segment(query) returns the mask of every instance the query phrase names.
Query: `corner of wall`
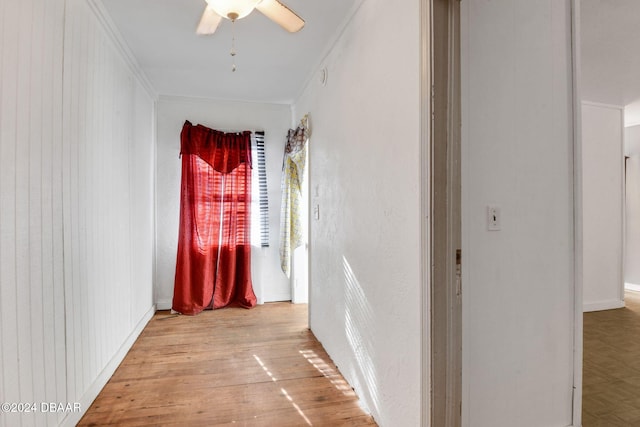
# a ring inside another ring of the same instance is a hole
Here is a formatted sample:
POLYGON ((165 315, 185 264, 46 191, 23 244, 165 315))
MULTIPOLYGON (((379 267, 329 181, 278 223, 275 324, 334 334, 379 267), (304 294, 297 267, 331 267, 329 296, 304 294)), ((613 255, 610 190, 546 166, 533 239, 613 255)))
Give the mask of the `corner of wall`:
POLYGON ((101 24, 106 33, 120 53, 132 72, 143 86, 153 101, 157 100, 159 95, 142 69, 139 65, 137 60, 119 31, 105 7, 102 0, 86 0, 94 14, 101 24))

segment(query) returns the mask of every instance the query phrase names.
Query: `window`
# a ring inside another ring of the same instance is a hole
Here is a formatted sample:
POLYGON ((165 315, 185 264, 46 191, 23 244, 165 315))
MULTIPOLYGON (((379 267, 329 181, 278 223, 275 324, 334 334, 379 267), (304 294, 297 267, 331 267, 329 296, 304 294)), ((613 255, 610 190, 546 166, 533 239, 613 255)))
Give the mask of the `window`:
POLYGON ((256 246, 269 247, 269 223, 268 200, 265 147, 265 135, 264 131, 252 132, 252 148, 253 168, 252 193, 259 196, 253 198, 252 203, 252 233, 252 244, 256 246))

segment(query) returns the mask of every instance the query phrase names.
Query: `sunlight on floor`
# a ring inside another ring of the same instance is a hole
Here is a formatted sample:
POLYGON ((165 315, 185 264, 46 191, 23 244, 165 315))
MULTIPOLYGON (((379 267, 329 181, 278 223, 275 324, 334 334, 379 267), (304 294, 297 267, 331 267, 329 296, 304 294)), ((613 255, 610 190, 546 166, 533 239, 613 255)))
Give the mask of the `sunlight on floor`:
POLYGON ((300 408, 293 400, 292 398, 287 392, 284 388, 281 388, 281 391, 286 398, 290 401, 293 406, 306 422, 307 424, 311 426, 312 424, 311 422, 306 416, 300 408))
POLYGON ((264 364, 258 356, 254 354, 253 356, 254 358, 259 364, 265 372, 272 380, 272 381, 276 382, 277 380, 264 364))
MULTIPOLYGON (((313 425, 312 424, 308 417, 304 413, 299 406, 293 399, 285 389, 281 387, 281 392, 292 405, 309 426, 313 425)), ((258 356, 254 354, 253 357, 273 382, 277 382, 277 380, 267 367, 258 356)))
POLYGON ((316 353, 310 350, 301 350, 300 352, 312 366, 318 370, 323 376, 330 380, 333 385, 346 396, 355 396, 355 393, 348 383, 343 379, 339 373, 330 366, 321 358, 316 355, 316 353))

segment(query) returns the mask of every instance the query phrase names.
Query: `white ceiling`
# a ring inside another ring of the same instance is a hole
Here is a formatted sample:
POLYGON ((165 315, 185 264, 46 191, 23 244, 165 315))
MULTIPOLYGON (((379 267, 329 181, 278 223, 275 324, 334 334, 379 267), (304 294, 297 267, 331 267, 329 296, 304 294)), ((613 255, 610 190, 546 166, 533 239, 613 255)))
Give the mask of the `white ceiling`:
MULTIPOLYGON (((300 33, 289 34, 257 11, 235 23, 237 72, 232 72, 230 51, 232 34, 231 22, 224 19, 214 36, 198 36, 194 32, 205 5, 205 0, 102 0, 103 4, 134 54, 143 70, 159 94, 264 102, 290 103, 299 95, 308 79, 312 78, 328 49, 362 0, 282 0, 307 21, 300 33)), ((640 0, 581 0, 581 13, 582 99, 616 105, 626 105, 640 102, 640 0)))
POLYGON ((197 36, 195 30, 206 4, 204 0, 102 0, 103 4, 158 94, 261 102, 290 103, 298 96, 307 81, 317 72, 317 68, 330 46, 362 0, 282 0, 285 4, 306 20, 306 25, 300 32, 290 34, 257 11, 235 23, 237 72, 231 72, 232 59, 230 53, 232 34, 232 23, 224 19, 213 36, 197 36))
POLYGON ((622 106, 630 104, 640 100, 640 0, 581 0, 581 9, 582 99, 590 101, 622 106))

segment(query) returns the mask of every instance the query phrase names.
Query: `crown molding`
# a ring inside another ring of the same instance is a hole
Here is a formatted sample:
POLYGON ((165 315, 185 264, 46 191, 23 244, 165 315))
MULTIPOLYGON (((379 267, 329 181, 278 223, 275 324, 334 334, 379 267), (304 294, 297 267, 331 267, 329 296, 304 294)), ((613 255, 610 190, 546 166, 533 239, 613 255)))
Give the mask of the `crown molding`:
POLYGON ((120 53, 130 69, 154 102, 158 100, 158 93, 140 66, 135 56, 122 36, 118 29, 105 7, 102 0, 85 0, 105 31, 107 35, 120 53))

